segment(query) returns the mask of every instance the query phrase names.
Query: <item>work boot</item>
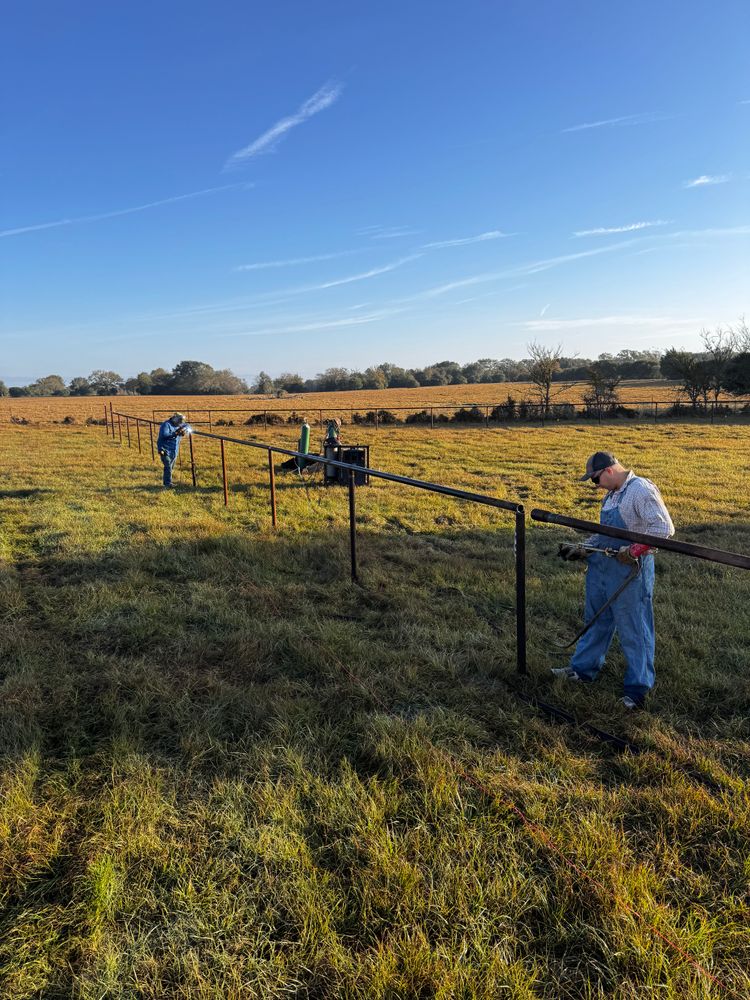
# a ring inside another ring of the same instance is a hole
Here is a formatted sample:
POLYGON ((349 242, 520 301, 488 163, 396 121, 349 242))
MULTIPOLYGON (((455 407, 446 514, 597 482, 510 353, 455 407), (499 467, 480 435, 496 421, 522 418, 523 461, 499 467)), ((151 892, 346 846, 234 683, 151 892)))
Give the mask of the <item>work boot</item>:
POLYGON ((572 667, 568 666, 563 666, 565 667, 551 668, 551 672, 553 676, 564 679, 573 681, 580 682, 581 678, 572 667))
POLYGON ((628 710, 635 710, 644 708, 644 701, 642 700, 637 701, 627 695, 625 695, 619 700, 621 705, 628 710))

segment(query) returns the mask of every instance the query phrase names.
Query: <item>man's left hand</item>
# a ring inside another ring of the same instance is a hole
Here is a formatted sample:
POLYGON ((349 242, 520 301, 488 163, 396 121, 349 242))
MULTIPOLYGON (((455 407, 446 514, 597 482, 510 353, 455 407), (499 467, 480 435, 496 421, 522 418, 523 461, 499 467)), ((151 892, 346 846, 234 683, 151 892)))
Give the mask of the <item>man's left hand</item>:
POLYGON ((638 557, 631 552, 632 546, 623 546, 618 551, 616 557, 617 561, 624 565, 633 566, 638 564, 638 557))

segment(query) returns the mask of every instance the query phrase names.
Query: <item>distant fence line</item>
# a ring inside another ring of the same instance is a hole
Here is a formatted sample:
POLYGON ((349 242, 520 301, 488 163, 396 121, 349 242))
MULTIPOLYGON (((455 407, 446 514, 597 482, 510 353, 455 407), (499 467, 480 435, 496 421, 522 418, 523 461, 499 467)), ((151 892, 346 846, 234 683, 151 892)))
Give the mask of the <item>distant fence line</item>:
MULTIPOLYGON (((302 453, 293 449, 196 430, 192 430, 188 437, 192 485, 197 487, 197 470, 195 461, 194 436, 219 442, 224 505, 228 507, 227 445, 250 448, 265 452, 267 460, 271 524, 277 526, 277 512, 274 455, 278 454, 345 470, 348 475, 349 536, 352 580, 358 582, 356 515, 356 477, 364 473, 370 477, 471 503, 506 511, 514 516, 513 548, 515 581, 516 668, 519 674, 527 673, 526 589, 527 585, 526 530, 526 512, 523 504, 456 488, 344 462, 312 453, 302 453)), ((530 516, 533 520, 560 525, 589 533, 603 533, 616 538, 638 542, 683 555, 750 571, 750 556, 672 539, 643 534, 568 517, 544 510, 533 509, 530 516)), ((145 435, 140 434, 142 425, 148 428, 148 440, 152 461, 156 460, 154 433, 159 421, 115 411, 111 404, 105 416, 106 433, 114 440, 143 452, 145 435), (136 432, 131 434, 131 422, 136 432)))
MULTIPOLYGON (((432 429, 444 425, 484 425, 530 422, 545 423, 583 419, 599 422, 617 419, 647 419, 656 422, 664 419, 689 417, 715 420, 727 417, 750 417, 750 401, 745 399, 710 401, 707 408, 703 403, 694 407, 681 401, 667 400, 628 401, 614 405, 595 405, 584 403, 553 403, 549 405, 509 399, 502 403, 421 404, 372 408, 347 406, 299 407, 188 408, 184 414, 193 425, 208 425, 210 432, 215 427, 234 426, 236 422, 247 425, 279 426, 285 423, 297 424, 307 415, 315 415, 322 428, 326 417, 348 415, 349 423, 376 428, 392 426, 428 426, 432 429)), ((173 409, 152 409, 152 420, 163 419, 172 413, 173 409)))

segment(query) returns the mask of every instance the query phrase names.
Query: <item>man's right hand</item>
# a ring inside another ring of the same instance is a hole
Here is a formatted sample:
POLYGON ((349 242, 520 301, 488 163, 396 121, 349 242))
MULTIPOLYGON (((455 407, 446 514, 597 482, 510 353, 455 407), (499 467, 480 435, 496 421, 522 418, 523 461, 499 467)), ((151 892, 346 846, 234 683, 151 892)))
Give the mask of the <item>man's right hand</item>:
POLYGON ((558 556, 565 561, 573 561, 584 560, 588 558, 589 553, 584 545, 567 543, 559 545, 558 556))

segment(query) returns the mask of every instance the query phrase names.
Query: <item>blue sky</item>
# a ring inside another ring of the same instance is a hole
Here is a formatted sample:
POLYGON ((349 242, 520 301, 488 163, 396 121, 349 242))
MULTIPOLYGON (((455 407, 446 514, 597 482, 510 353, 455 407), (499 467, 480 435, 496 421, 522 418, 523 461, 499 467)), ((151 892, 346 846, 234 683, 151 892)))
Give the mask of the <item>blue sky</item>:
POLYGON ((292 370, 309 376, 332 365, 360 368, 386 360, 411 367, 438 360, 522 356, 532 338, 584 357, 623 347, 698 347, 700 327, 731 323, 750 310, 750 79, 746 56, 750 8, 745 0, 692 3, 510 2, 275 2, 44 3, 29 0, 5 7, 0 78, 3 97, 0 225, 0 377, 11 383, 54 372, 69 378, 103 366, 127 375, 194 357, 245 375, 292 370))

